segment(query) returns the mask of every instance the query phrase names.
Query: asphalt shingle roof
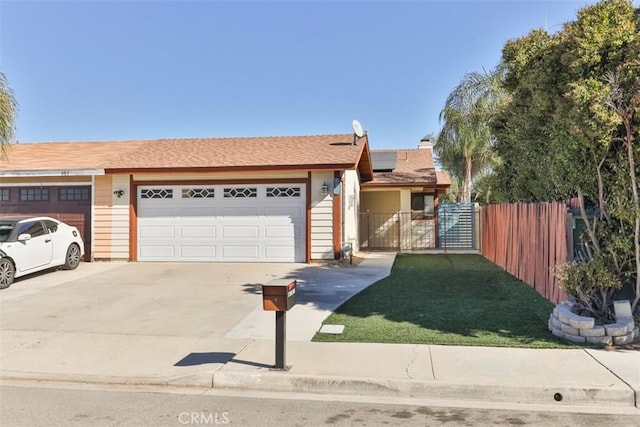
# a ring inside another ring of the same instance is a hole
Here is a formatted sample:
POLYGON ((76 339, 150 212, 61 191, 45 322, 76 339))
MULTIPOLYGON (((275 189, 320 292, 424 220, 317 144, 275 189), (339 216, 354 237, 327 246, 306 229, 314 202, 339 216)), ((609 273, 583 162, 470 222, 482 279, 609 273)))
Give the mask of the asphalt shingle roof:
POLYGON ((23 143, 9 146, 8 159, 0 160, 0 171, 79 169, 133 170, 182 169, 202 168, 211 169, 265 169, 274 168, 309 169, 331 167, 353 168, 359 164, 361 157, 365 154, 368 162, 367 138, 360 138, 357 145, 353 145, 353 134, 334 135, 261 137, 239 138, 205 138, 88 142, 65 142, 23 143))

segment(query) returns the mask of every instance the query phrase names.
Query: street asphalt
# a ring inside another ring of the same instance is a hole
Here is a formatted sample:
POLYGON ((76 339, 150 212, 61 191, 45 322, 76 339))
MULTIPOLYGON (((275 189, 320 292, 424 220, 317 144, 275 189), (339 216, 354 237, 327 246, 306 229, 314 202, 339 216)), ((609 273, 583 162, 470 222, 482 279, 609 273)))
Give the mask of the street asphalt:
POLYGON ((391 253, 370 253, 357 265, 289 264, 83 263, 76 271, 53 271, 24 278, 0 293, 0 380, 53 381, 102 384, 172 386, 362 395, 581 406, 595 407, 640 408, 640 350, 532 349, 396 344, 326 343, 310 341, 328 314, 351 296, 389 274, 395 255, 391 253), (276 279, 298 279, 298 304, 287 313, 286 370, 275 370, 275 313, 262 310, 261 285, 276 279))

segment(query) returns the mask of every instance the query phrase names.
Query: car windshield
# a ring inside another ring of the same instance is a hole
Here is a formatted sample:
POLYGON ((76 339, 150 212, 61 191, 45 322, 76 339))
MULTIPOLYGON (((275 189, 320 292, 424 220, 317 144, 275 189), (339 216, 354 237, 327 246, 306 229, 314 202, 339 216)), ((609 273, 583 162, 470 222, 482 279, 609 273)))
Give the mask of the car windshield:
POLYGON ((17 222, 1 221, 0 222, 0 242, 6 242, 11 234, 11 233, 15 227, 16 223, 17 222))

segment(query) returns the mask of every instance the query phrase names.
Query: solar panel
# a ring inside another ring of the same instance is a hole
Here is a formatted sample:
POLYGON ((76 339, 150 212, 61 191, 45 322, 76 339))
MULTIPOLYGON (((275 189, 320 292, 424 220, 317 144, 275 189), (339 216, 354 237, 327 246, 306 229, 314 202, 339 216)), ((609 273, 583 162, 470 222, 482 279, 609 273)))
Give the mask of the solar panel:
POLYGON ((397 152, 371 152, 372 167, 373 171, 392 171, 395 169, 397 160, 397 152))

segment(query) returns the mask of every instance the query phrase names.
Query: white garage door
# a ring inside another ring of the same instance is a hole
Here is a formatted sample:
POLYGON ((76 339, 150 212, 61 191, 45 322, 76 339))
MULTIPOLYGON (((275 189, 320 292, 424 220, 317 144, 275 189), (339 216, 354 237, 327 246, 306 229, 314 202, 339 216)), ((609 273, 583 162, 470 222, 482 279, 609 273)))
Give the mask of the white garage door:
POLYGON ((304 184, 255 185, 180 185, 138 186, 138 261, 210 261, 233 262, 305 262, 305 244, 306 208, 304 184))

